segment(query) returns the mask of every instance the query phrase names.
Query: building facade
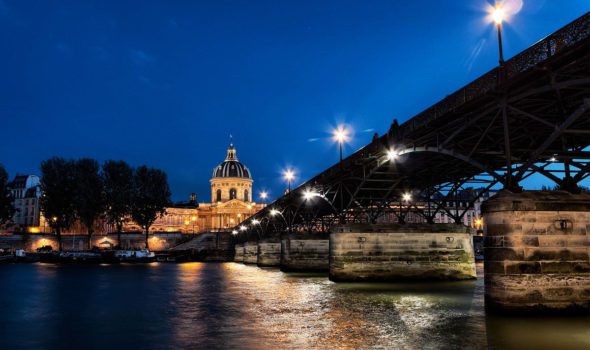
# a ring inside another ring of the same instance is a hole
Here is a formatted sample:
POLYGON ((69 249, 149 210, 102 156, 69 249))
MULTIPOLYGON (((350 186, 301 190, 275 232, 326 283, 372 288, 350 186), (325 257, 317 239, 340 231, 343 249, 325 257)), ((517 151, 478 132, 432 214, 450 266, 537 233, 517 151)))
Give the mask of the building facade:
POLYGON ((41 193, 40 178, 35 175, 16 175, 13 181, 8 184, 11 196, 13 199, 13 205, 15 209, 12 220, 16 230, 26 230, 33 227, 38 231, 45 222, 40 211, 40 203, 41 193))
MULTIPOLYGON (((253 196, 253 179, 250 170, 237 159, 237 152, 233 144, 230 144, 224 161, 214 168, 210 181, 211 195, 211 203, 198 203, 195 194, 191 194, 189 201, 177 203, 166 209, 166 214, 156 220, 150 230, 154 232, 174 232, 191 233, 225 231, 229 230, 264 207, 264 204, 256 203, 252 200, 253 196)), ((140 227, 132 222, 124 226, 125 231, 141 231, 140 227)))

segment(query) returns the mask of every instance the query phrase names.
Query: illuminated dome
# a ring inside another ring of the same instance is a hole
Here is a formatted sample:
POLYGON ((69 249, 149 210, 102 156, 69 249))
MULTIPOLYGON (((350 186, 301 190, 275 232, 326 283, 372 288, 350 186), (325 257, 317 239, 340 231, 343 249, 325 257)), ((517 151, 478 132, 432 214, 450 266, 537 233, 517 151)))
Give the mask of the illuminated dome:
POLYGON ((234 146, 230 144, 225 161, 223 162, 214 169, 212 176, 212 178, 237 178, 252 179, 251 174, 248 168, 238 160, 234 146))

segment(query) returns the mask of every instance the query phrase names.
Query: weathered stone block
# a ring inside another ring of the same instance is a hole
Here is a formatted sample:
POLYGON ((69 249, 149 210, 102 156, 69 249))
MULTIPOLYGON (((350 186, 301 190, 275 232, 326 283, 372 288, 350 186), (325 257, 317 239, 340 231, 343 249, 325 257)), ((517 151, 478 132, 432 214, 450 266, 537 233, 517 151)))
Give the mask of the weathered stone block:
POLYGON ((354 225, 343 227, 339 225, 330 236, 330 279, 334 281, 355 281, 362 280, 385 281, 393 281, 407 279, 467 279, 475 277, 475 267, 471 235, 464 228, 457 225, 442 225, 430 226, 424 224, 406 229, 403 225, 392 225, 388 227, 384 225, 354 225))
POLYGON ((258 241, 258 248, 257 265, 264 267, 276 267, 280 266, 281 254, 281 243, 277 241, 274 242, 270 241, 258 241))
POLYGON ((484 222, 493 224, 484 229, 486 236, 484 240, 485 258, 484 266, 486 306, 500 310, 545 312, 549 311, 590 313, 590 263, 587 234, 590 220, 590 194, 575 195, 558 191, 534 191, 515 194, 503 191, 482 205, 484 222))
POLYGON ((329 241, 327 235, 323 234, 307 235, 295 234, 285 235, 281 240, 281 258, 280 267, 282 271, 300 271, 319 272, 328 271, 329 265, 329 241))

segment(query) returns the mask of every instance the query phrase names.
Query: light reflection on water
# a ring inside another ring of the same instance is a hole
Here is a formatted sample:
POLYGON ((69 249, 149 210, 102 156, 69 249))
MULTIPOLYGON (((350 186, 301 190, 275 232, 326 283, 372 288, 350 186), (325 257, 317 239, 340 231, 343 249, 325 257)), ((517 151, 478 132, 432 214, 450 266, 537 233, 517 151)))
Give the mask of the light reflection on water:
POLYGON ((42 264, 0 266, 0 349, 33 348, 129 348, 156 349, 179 348, 208 349, 313 349, 358 348, 397 349, 509 348, 590 349, 590 318, 511 318, 485 315, 483 301, 483 280, 452 283, 389 284, 347 283, 332 283, 322 274, 287 274, 276 270, 231 263, 221 264, 209 263, 155 264, 147 265, 61 266, 42 264))

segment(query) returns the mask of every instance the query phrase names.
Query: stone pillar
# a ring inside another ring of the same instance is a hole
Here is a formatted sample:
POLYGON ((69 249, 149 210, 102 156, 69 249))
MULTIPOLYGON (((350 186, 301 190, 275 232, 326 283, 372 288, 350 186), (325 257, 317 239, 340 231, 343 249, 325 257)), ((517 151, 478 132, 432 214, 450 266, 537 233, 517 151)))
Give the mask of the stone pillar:
POLYGON ((476 278, 476 273, 472 238, 469 228, 453 224, 392 224, 384 225, 354 224, 333 227, 330 237, 330 280, 335 281, 388 281, 411 280, 459 280, 476 278))
POLYGON ((244 262, 244 244, 242 243, 238 243, 240 244, 236 244, 235 247, 234 262, 244 262))
POLYGON ((257 257, 258 249, 257 242, 253 241, 254 242, 246 242, 244 243, 244 247, 243 262, 247 264, 256 264, 257 262, 257 257))
POLYGON ((316 272, 328 271, 329 267, 329 240, 326 234, 292 234, 283 236, 281 240, 281 271, 290 272, 294 272, 298 271, 302 272, 307 271, 311 272, 318 271, 316 272))
POLYGON ((280 241, 277 237, 276 239, 265 239, 258 242, 258 252, 257 265, 263 267, 276 267, 280 266, 281 254, 281 245, 280 241))
POLYGON ((590 268, 588 230, 590 230, 590 194, 573 194, 563 191, 526 191, 522 193, 512 193, 508 191, 502 191, 483 204, 485 262, 484 260, 486 308, 505 311, 560 312, 590 312, 590 268))

